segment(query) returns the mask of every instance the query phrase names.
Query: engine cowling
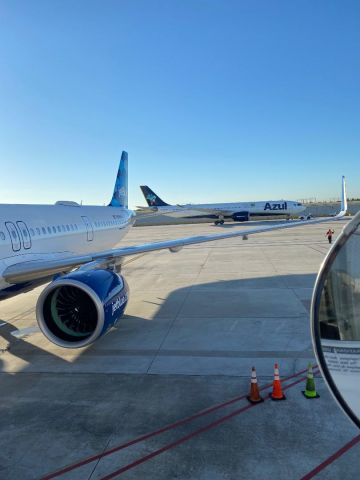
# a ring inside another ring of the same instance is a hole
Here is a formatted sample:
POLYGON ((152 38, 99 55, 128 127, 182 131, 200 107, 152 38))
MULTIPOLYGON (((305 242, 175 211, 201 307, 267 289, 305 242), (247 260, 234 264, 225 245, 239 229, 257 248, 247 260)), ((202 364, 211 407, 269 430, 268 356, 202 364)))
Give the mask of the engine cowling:
POLYGON ((41 330, 48 339, 59 346, 69 348, 79 348, 90 344, 103 335, 115 324, 123 314, 128 301, 129 291, 126 280, 121 276, 109 270, 99 269, 86 272, 80 270, 63 276, 55 280, 46 287, 39 297, 36 308, 37 321, 41 330))
POLYGON ((248 221, 249 221, 249 212, 244 211, 242 212, 237 212, 232 215, 232 219, 237 222, 248 221))

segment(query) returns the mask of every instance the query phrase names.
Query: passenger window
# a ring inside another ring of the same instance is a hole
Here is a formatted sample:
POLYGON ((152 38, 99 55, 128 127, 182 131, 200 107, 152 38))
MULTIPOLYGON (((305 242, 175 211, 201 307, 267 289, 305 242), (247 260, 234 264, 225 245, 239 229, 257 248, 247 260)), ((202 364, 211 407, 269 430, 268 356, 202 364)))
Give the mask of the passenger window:
POLYGON ((42 230, 43 234, 46 234, 46 230, 45 227, 42 227, 42 230))
POLYGON ((0 231, 0 238, 1 240, 5 240, 5 236, 4 232, 0 231))
POLYGON ((64 225, 62 225, 62 231, 65 232, 66 230, 64 225))
POLYGON ((76 224, 74 225, 76 232, 78 230, 78 226, 76 224))
POLYGON ((41 234, 40 229, 41 228, 36 227, 36 231, 39 236, 41 234))
POLYGON ((66 226, 67 231, 70 231, 70 228, 68 224, 66 226))
POLYGON ((56 233, 56 227, 54 226, 52 227, 53 233, 56 233))
POLYGON ((74 231, 74 227, 72 223, 70 226, 71 231, 74 231))
POLYGON ((35 233, 33 228, 30 228, 30 234, 32 237, 35 236, 35 233))
POLYGON ((57 231, 60 232, 61 232, 61 228, 59 224, 57 227, 57 231))
POLYGON ((51 233, 51 228, 49 227, 47 227, 47 230, 50 235, 51 233))

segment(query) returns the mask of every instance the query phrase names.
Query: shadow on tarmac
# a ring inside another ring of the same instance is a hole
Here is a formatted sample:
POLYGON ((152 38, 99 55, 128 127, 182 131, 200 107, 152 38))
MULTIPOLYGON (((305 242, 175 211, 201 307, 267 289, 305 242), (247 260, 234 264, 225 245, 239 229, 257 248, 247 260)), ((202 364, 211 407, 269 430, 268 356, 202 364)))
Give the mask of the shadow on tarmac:
MULTIPOLYGON (((257 315, 261 316, 262 308, 266 309, 266 303, 262 305, 258 292, 266 293, 266 289, 271 289, 271 296, 274 290, 283 289, 284 294, 289 289, 313 288, 316 276, 315 274, 288 274, 275 276, 270 274, 265 277, 256 277, 228 280, 222 280, 178 288, 169 294, 166 298, 154 295, 152 300, 143 299, 143 303, 160 307, 154 313, 151 319, 125 314, 115 328, 90 346, 83 349, 58 349, 64 352, 80 352, 77 361, 84 357, 90 355, 99 348, 107 346, 108 347, 120 348, 129 341, 136 340, 141 350, 142 328, 146 328, 147 335, 155 327, 157 321, 171 316, 171 311, 178 306, 177 316, 185 310, 185 315, 191 315, 191 311, 186 307, 187 300, 183 297, 191 291, 191 303, 196 305, 196 316, 205 320, 207 315, 213 316, 216 308, 225 317, 236 318, 236 313, 238 308, 240 317, 245 315, 241 311, 244 307, 244 298, 246 297, 250 308, 256 308, 257 315), (227 300, 231 301, 231 311, 223 312, 221 307, 226 308, 227 300), (225 297, 223 301, 219 298, 219 290, 225 291, 225 297), (207 304, 207 299, 211 299, 211 306, 207 304), (243 290, 244 296, 240 295, 243 290)), ((16 339, 13 332, 22 332, 3 314, 0 321, 7 324, 0 327, 0 354, 9 352, 16 357, 27 362, 35 355, 55 357, 56 362, 69 363, 60 356, 27 341, 27 339, 32 333, 16 339)), ((298 298, 308 313, 310 309, 310 295, 309 298, 298 298)), ((267 315, 266 310, 263 311, 265 317, 267 315)), ((20 315, 16 314, 17 320, 20 315)))
MULTIPOLYGON (((0 449, 0 477, 10 479, 32 479, 105 448, 115 434, 117 442, 159 427, 238 394, 240 380, 226 375, 149 375, 144 371, 122 374, 113 369, 114 356, 118 356, 117 362, 128 361, 129 357, 161 355, 162 341, 159 347, 159 336, 167 337, 170 325, 164 325, 164 319, 169 318, 169 307, 177 311, 170 323, 176 322, 180 313, 188 314, 187 300, 197 303, 196 322, 207 322, 209 309, 218 309, 219 318, 229 316, 228 331, 211 326, 214 338, 224 336, 229 339, 240 333, 233 328, 237 310, 242 311, 245 301, 260 314, 266 303, 261 303, 260 296, 266 294, 272 295, 275 287, 287 295, 289 289, 311 289, 315 280, 315 274, 288 274, 284 275, 217 281, 176 289, 163 299, 159 294, 159 308, 150 319, 141 316, 125 315, 119 325, 90 347, 81 351, 78 357, 71 364, 57 352, 53 353, 12 335, 16 327, 2 315, 7 325, 0 327, 0 339, 9 346, 8 351, 28 364, 20 371, 29 375, 3 374, 3 360, 0 356, 0 385, 3 399, 0 412, 0 444, 7 447, 0 449), (102 372, 76 369, 85 359, 94 363, 108 356, 109 369, 102 372), (29 370, 29 366, 40 361, 58 368, 45 373, 29 370), (217 292, 227 291, 223 302, 216 301, 217 292), (63 375, 62 366, 66 366, 66 373, 71 373, 73 367, 75 375, 63 375), (226 306, 226 299, 231 297, 231 308, 226 306), (208 306, 207 299, 212 298, 213 305, 208 306)), ((191 326, 183 334, 182 346, 172 353, 186 357, 190 346, 193 354, 196 348, 191 326)), ((200 478, 203 466, 190 458, 186 462, 182 459, 182 470, 194 468, 197 473, 193 478, 200 478)), ((172 478, 176 471, 176 462, 167 462, 159 479, 172 478)), ((232 342, 231 350, 247 348, 248 341, 246 337, 232 342)), ((239 466, 234 456, 226 468, 230 473, 237 470, 239 466)), ((282 315, 285 320, 296 313, 291 306, 282 315)), ((266 342, 271 343, 271 337, 259 338, 259 348, 266 342)), ((165 356, 171 357, 170 349, 164 344, 165 356)), ((304 305, 304 317, 309 309, 305 302, 299 299, 304 305)), ((213 461, 207 457, 207 468, 211 467, 213 461)), ((213 350, 211 342, 207 345, 207 351, 213 350)), ((238 432, 231 433, 235 439, 238 432)), ((216 471, 216 460, 213 467, 216 471)))

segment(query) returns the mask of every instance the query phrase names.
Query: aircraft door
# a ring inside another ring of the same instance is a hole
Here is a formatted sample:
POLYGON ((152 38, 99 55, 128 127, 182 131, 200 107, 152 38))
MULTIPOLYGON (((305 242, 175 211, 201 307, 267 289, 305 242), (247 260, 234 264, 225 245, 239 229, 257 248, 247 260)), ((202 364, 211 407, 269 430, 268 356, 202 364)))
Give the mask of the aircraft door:
POLYGON ((17 221, 17 226, 20 232, 24 249, 30 249, 32 245, 31 244, 31 239, 29 231, 27 225, 22 221, 17 221))
POLYGON ((86 227, 87 233, 87 241, 92 241, 94 237, 94 232, 92 224, 89 218, 85 216, 82 216, 82 219, 86 227))
POLYGON ((17 229, 14 223, 12 222, 5 222, 6 227, 9 233, 11 239, 12 247, 13 251, 19 251, 21 248, 21 242, 19 234, 17 229))

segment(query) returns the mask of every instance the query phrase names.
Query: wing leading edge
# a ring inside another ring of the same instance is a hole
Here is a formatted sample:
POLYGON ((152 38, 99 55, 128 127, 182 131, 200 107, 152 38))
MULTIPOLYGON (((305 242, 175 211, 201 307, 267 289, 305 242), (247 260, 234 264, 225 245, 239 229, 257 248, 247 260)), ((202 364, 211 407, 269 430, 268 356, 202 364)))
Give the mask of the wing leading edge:
POLYGON ((124 257, 166 249, 176 252, 185 246, 220 240, 231 238, 247 236, 271 231, 295 228, 299 226, 310 225, 339 220, 345 216, 347 209, 347 205, 345 183, 345 178, 342 176, 342 187, 341 210, 336 216, 314 219, 306 221, 292 222, 288 222, 275 225, 243 230, 229 233, 196 236, 181 238, 173 240, 142 244, 136 246, 122 247, 118 248, 81 256, 77 255, 51 260, 45 260, 22 262, 10 266, 3 272, 3 276, 6 282, 13 284, 29 281, 42 277, 47 277, 62 272, 71 270, 78 267, 85 266, 88 268, 92 266, 102 265, 121 264, 124 257))

